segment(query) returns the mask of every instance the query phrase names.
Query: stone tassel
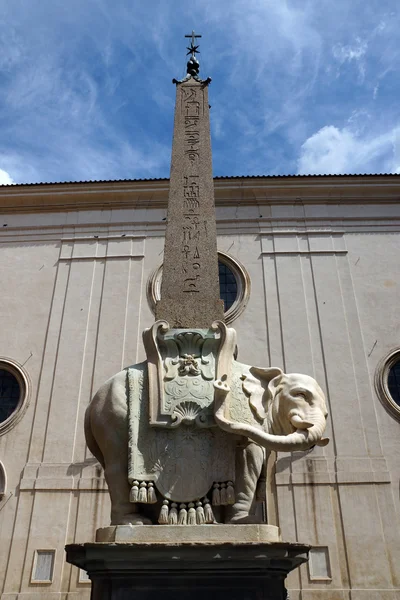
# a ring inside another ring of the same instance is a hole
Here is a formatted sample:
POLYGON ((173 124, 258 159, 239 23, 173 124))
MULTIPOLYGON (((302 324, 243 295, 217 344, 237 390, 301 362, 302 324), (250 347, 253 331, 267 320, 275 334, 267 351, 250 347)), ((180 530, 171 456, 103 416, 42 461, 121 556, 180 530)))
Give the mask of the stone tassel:
POLYGON ((227 502, 226 483, 221 483, 220 486, 220 503, 223 507, 224 506, 228 503, 227 502))
POLYGON ((208 498, 204 498, 203 503, 204 507, 205 523, 210 524, 214 523, 215 519, 210 502, 209 502, 208 498))
POLYGON ((212 504, 215 506, 220 506, 221 504, 219 487, 219 483, 214 483, 213 487, 212 496, 212 504))
POLYGON ((196 504, 196 523, 199 524, 203 524, 205 523, 205 519, 204 510, 201 502, 199 500, 196 504))
POLYGON ((150 504, 155 504, 157 501, 156 492, 155 494, 154 484, 153 482, 149 482, 148 484, 147 495, 147 503, 150 504))
POLYGON ((171 506, 171 508, 169 512, 168 520, 168 524, 172 525, 176 525, 178 522, 178 516, 177 505, 176 503, 172 503, 171 506))
POLYGON ((134 479, 130 493, 130 502, 135 503, 139 502, 138 501, 139 493, 139 481, 135 480, 134 479))
POLYGON ((140 503, 147 503, 147 483, 143 481, 140 484, 139 490, 138 501, 140 503))
POLYGON ((187 524, 190 525, 196 525, 196 511, 194 507, 194 503, 190 502, 188 505, 187 524))
POLYGON ((163 502, 158 520, 159 524, 168 524, 169 520, 168 521, 169 509, 169 501, 165 499, 164 498, 163 502))
POLYGON ((233 482, 228 480, 226 490, 227 504, 229 505, 233 505, 235 502, 235 494, 233 484, 233 482))
POLYGON ((183 502, 181 505, 180 503, 180 509, 178 519, 178 525, 186 525, 187 523, 187 513, 186 506, 183 502))

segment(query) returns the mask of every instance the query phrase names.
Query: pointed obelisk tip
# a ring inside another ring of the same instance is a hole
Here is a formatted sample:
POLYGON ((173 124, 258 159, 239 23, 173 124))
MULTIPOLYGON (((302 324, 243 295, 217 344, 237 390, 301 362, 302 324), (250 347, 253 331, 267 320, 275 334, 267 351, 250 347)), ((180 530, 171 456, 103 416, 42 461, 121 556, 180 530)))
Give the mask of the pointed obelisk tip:
MULTIPOLYGON (((167 320, 172 328, 210 328, 215 320, 224 320, 223 302, 220 298, 219 284, 216 223, 212 166, 208 94, 208 86, 196 76, 188 72, 187 77, 176 85, 176 97, 166 235, 165 241, 161 298, 156 307, 156 320, 167 320)), ((188 49, 191 54, 191 60, 196 60, 195 55, 199 48, 193 43, 198 36, 191 32, 192 43, 188 49)))
POLYGON ((194 29, 191 34, 185 35, 185 38, 191 38, 190 46, 186 48, 188 50, 187 55, 191 55, 187 63, 187 72, 186 77, 181 80, 173 79, 172 81, 176 84, 185 82, 192 78, 201 83, 207 85, 211 82, 211 78, 209 77, 203 80, 199 77, 200 64, 196 57, 196 54, 200 54, 199 45, 195 43, 197 38, 203 37, 199 34, 195 34, 194 29))

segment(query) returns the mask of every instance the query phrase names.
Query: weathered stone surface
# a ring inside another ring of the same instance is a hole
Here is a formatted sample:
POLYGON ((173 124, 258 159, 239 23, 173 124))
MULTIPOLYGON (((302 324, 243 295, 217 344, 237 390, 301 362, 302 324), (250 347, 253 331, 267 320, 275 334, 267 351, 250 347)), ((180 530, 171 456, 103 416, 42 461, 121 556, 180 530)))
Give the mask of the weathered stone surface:
POLYGON ((265 524, 246 524, 233 527, 229 525, 199 525, 195 527, 184 527, 177 525, 154 526, 138 525, 134 526, 128 525, 106 527, 98 529, 96 533, 96 542, 109 543, 113 542, 146 543, 165 543, 170 544, 176 542, 180 544, 193 543, 213 544, 218 543, 275 543, 281 541, 280 531, 278 527, 265 524))
POLYGON ((207 84, 196 81, 192 78, 185 82, 177 84, 175 114, 167 224, 161 297, 156 307, 156 318, 168 321, 171 327, 184 328, 199 327, 203 328, 210 327, 214 320, 223 320, 223 303, 219 297, 218 260, 217 255, 216 228, 210 135, 208 93, 207 84))
POLYGON ((235 600, 287 600, 284 581, 288 573, 308 560, 309 546, 284 543, 250 543, 237 540, 233 543, 190 543, 182 544, 175 540, 168 543, 96 543, 66 545, 67 561, 88 572, 92 582, 92 600, 127 600, 133 597, 137 600, 148 600, 158 597, 169 600, 215 598, 235 600))
POLYGON ((158 338, 158 331, 163 323, 157 322, 145 334, 148 361, 128 368, 107 381, 95 396, 86 413, 86 437, 89 448, 104 467, 112 502, 112 525, 160 523, 174 525, 182 519, 184 524, 200 526, 204 523, 259 523, 261 518, 256 509, 258 484, 262 479, 263 463, 269 450, 282 451, 306 450, 314 445, 326 445, 328 440, 321 439, 326 425, 327 412, 324 394, 313 378, 299 374, 284 374, 280 369, 252 367, 234 360, 235 336, 233 330, 220 323, 223 342, 216 355, 215 340, 208 336, 208 330, 167 330, 158 338))

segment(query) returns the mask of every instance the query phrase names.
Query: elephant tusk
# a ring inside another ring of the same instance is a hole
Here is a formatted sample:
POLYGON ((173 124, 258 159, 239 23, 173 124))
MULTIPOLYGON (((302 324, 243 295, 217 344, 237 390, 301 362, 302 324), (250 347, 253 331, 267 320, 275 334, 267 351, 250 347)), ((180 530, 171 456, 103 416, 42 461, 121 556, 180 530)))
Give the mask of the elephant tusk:
POLYGON ((330 442, 329 438, 322 438, 316 442, 316 445, 324 447, 325 446, 330 442))
POLYGON ((304 430, 305 429, 309 429, 314 426, 314 424, 308 421, 304 420, 298 415, 293 415, 290 420, 293 426, 296 428, 304 430))

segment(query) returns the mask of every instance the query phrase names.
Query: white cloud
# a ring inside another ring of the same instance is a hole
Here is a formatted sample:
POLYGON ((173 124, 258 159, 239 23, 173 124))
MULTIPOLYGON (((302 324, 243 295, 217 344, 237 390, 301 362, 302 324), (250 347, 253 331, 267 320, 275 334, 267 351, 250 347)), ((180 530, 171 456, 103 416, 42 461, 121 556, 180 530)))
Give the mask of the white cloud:
POLYGON ((0 185, 9 185, 15 183, 14 181, 11 177, 8 172, 2 169, 0 169, 0 185))
POLYGON ((298 160, 298 174, 332 174, 397 172, 400 157, 397 150, 400 128, 396 128, 375 136, 360 135, 347 128, 339 129, 332 125, 324 127, 308 138, 301 147, 300 156, 298 160))
POLYGON ((354 60, 359 61, 366 53, 368 45, 367 42, 363 41, 359 38, 356 38, 356 43, 352 46, 348 45, 336 44, 333 49, 333 54, 336 59, 342 64, 345 62, 350 62, 354 60))
POLYGON ((359 82, 364 82, 366 70, 365 63, 365 57, 368 47, 367 41, 364 41, 357 37, 354 45, 344 45, 339 43, 334 46, 332 52, 334 57, 339 63, 341 65, 354 62, 357 67, 359 75, 359 82))

